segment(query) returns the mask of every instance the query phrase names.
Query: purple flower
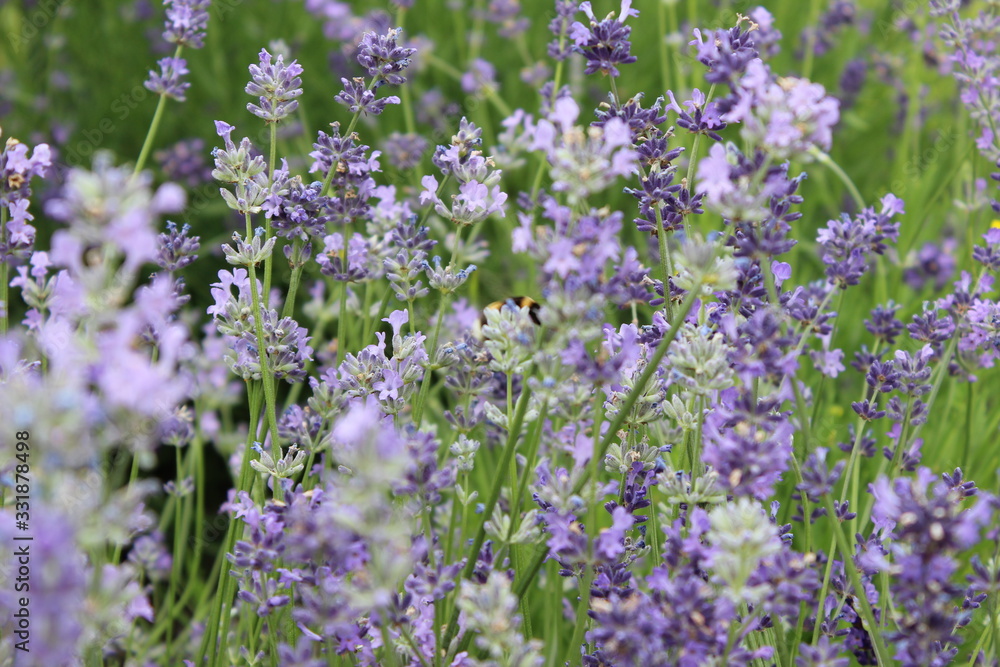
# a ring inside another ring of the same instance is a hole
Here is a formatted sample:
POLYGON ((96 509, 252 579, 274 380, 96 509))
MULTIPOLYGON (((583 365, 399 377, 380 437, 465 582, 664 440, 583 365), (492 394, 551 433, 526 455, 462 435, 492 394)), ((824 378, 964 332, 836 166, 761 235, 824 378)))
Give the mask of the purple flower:
POLYGON ((347 107, 353 113, 359 113, 363 112, 375 116, 380 115, 388 104, 400 104, 400 99, 396 96, 389 96, 384 98, 376 99, 374 92, 365 86, 364 78, 354 78, 350 80, 342 77, 343 90, 335 96, 334 100, 347 107))
MULTIPOLYGON (((77 524, 53 507, 46 507, 37 501, 32 502, 31 527, 34 540, 30 542, 15 542, 13 537, 25 535, 16 533, 13 506, 0 514, 0 536, 7 544, 30 545, 30 573, 27 583, 30 594, 30 655, 37 664, 68 665, 77 660, 87 618, 97 610, 88 609, 87 597, 92 568, 87 566, 87 558, 76 544, 77 524)), ((16 570, 6 567, 16 567, 16 558, 7 558, 4 580, 10 582, 9 590, 0 595, 0 609, 3 613, 2 627, 5 636, 13 640, 17 623, 14 615, 21 608, 13 591, 16 570)))
POLYGON ((487 21, 498 25, 497 33, 506 39, 512 40, 522 35, 530 25, 530 21, 527 17, 519 16, 522 11, 519 0, 491 0, 484 14, 487 21))
POLYGON ((379 397, 380 400, 390 399, 394 400, 398 398, 398 390, 403 387, 403 383, 402 379, 394 370, 386 368, 382 374, 383 379, 372 384, 372 388, 380 392, 379 397))
POLYGON ((272 64, 272 55, 263 48, 259 54, 260 65, 250 65, 249 69, 252 79, 245 87, 245 92, 250 95, 259 96, 260 105, 249 103, 246 108, 252 113, 270 123, 277 122, 292 114, 298 106, 296 98, 302 95, 301 81, 300 76, 304 69, 294 60, 286 66, 282 55, 278 55, 276 62, 272 64))
POLYGON ((284 193, 274 193, 269 196, 265 207, 276 235, 286 238, 308 241, 312 237, 322 237, 326 230, 326 224, 331 218, 329 213, 330 199, 321 195, 322 183, 317 181, 306 184, 297 176, 286 183, 287 188, 284 193))
POLYGON ((838 481, 846 464, 844 460, 838 461, 831 470, 827 464, 828 449, 819 446, 815 451, 808 456, 802 467, 802 482, 795 487, 799 492, 804 492, 807 498, 814 503, 820 503, 823 495, 832 493, 834 487, 838 481))
POLYGON ((385 271, 400 301, 424 297, 428 292, 418 277, 423 270, 429 252, 437 242, 429 237, 429 229, 418 224, 415 215, 409 221, 400 221, 391 232, 391 238, 396 249, 394 254, 383 260, 385 271))
POLYGON ((683 222, 686 215, 693 214, 697 205, 683 199, 690 196, 690 192, 679 184, 673 184, 674 172, 673 168, 663 170, 653 170, 641 180, 641 189, 624 188, 630 194, 639 199, 639 207, 643 217, 635 219, 638 230, 652 233, 657 231, 657 208, 665 231, 673 231, 683 228, 683 222))
POLYGON ((158 61, 159 72, 151 70, 144 86, 155 94, 168 97, 181 102, 185 101, 185 90, 190 87, 190 83, 182 79, 189 73, 186 65, 186 61, 182 58, 166 57, 158 61))
POLYGON ((931 386, 928 381, 931 375, 931 370, 929 362, 933 355, 933 351, 930 345, 926 345, 914 354, 900 350, 895 352, 895 361, 899 371, 900 391, 909 396, 921 396, 930 391, 931 386))
MULTIPOLYGON (((785 414, 771 412, 778 404, 773 400, 761 400, 754 405, 751 397, 745 393, 736 395, 721 403, 706 417, 703 461, 719 474, 721 483, 734 495, 755 497, 762 499, 770 497, 774 486, 787 468, 791 450, 791 437, 794 429, 785 414)), ((730 390, 724 393, 734 394, 736 390, 730 390)))
POLYGON ((714 84, 726 83, 732 88, 746 70, 749 63, 759 56, 750 30, 743 30, 742 25, 743 19, 740 19, 734 27, 727 30, 720 29, 703 34, 697 27, 693 32, 695 39, 688 45, 696 46, 696 59, 710 70, 705 77, 708 82, 714 84))
POLYGON ((752 37, 755 46, 766 56, 772 57, 780 51, 780 41, 783 35, 774 25, 774 18, 766 8, 759 6, 749 12, 749 17, 756 25, 756 29, 752 37))
POLYGON ((830 638, 825 635, 820 638, 818 645, 812 646, 804 643, 800 645, 799 655, 796 659, 796 667, 848 667, 850 659, 846 657, 838 657, 841 653, 836 645, 831 645, 830 638))
POLYGON ((731 355, 734 369, 747 381, 757 377, 768 377, 778 385, 785 376, 793 376, 798 367, 797 352, 793 347, 794 339, 782 332, 780 321, 770 309, 759 309, 738 328, 739 341, 731 355))
POLYGON ((871 421, 879 419, 886 415, 886 411, 882 410, 878 410, 877 405, 874 401, 868 400, 858 402, 852 402, 852 408, 859 416, 863 421, 871 421))
POLYGON ((845 110, 852 107, 865 82, 868 66, 865 60, 861 59, 853 59, 846 64, 839 80, 841 108, 845 110))
POLYGON ((933 345, 938 345, 951 338, 955 330, 955 324, 951 316, 945 315, 939 316, 936 310, 929 310, 921 314, 914 315, 912 323, 907 325, 907 330, 911 338, 922 343, 929 343, 933 345))
POLYGON ((496 79, 496 71, 492 64, 485 60, 477 58, 469 64, 469 70, 462 75, 460 82, 463 91, 470 95, 487 90, 496 90, 498 86, 496 79))
POLYGON ((902 322, 896 319, 895 315, 900 306, 891 301, 886 306, 878 305, 871 313, 871 318, 864 321, 865 328, 878 340, 883 341, 889 345, 893 345, 897 337, 901 332, 903 328, 902 322))
POLYGON ((376 185, 371 173, 380 171, 379 151, 370 151, 369 146, 357 142, 357 135, 341 136, 339 123, 332 123, 330 135, 321 131, 313 145, 314 150, 308 154, 313 160, 309 173, 318 172, 327 176, 333 171, 328 193, 316 193, 330 197, 329 208, 330 221, 342 225, 358 220, 366 220, 373 214, 368 200, 376 194, 376 185))
POLYGON ((411 57, 416 53, 416 49, 397 46, 397 40, 402 30, 398 28, 389 30, 386 34, 380 35, 373 32, 366 32, 362 37, 358 49, 357 60, 373 79, 374 83, 373 88, 376 89, 383 84, 398 85, 404 84, 406 80, 401 73, 411 64, 411 57))
POLYGON ((833 36, 845 26, 852 25, 856 22, 857 9, 853 0, 833 0, 826 12, 820 17, 818 26, 810 26, 803 30, 800 40, 804 48, 811 44, 815 55, 823 55, 834 47, 833 36))
POLYGON ((788 180, 783 167, 769 167, 766 174, 759 174, 764 167, 765 156, 759 152, 751 157, 744 156, 734 145, 716 143, 711 146, 708 156, 699 161, 696 174, 699 194, 703 194, 707 206, 729 220, 759 221, 767 217, 773 197, 780 196, 787 187, 788 180))
MULTIPOLYGON (((844 370, 843 359, 844 354, 843 350, 837 349, 831 350, 825 349, 821 351, 811 350, 809 353, 817 369, 822 373, 828 377, 835 378, 844 370)), ((824 339, 824 345, 828 345, 828 341, 824 339)))
MULTIPOLYGON (((297 405, 291 405, 278 418, 278 430, 280 438, 307 450, 320 449, 318 439, 323 424, 323 417, 309 407, 303 408, 297 405)), ((323 433, 325 437, 329 433, 323 433)))
POLYGON ((822 260, 827 266, 826 273, 830 282, 842 288, 857 284, 868 268, 868 262, 872 254, 883 254, 887 248, 885 241, 897 241, 899 234, 899 223, 889 222, 893 216, 903 213, 902 201, 889 193, 882 198, 882 208, 880 213, 876 213, 874 208, 870 207, 863 210, 853 220, 846 214, 842 214, 840 220, 830 220, 827 227, 820 230, 817 238, 822 250, 822 260))
POLYGON ((717 133, 726 128, 726 123, 721 120, 717 102, 707 102, 703 92, 696 88, 692 92, 692 98, 679 105, 672 91, 667 91, 670 102, 666 107, 677 114, 677 125, 694 134, 703 134, 717 141, 722 141, 722 137, 717 133))
POLYGON ((69 228, 55 232, 51 255, 54 263, 73 268, 77 275, 88 270, 81 261, 85 251, 84 244, 99 243, 107 244, 124 257, 126 270, 135 270, 143 264, 155 260, 158 250, 153 220, 162 214, 180 212, 186 199, 183 189, 172 183, 161 185, 155 192, 151 191, 151 174, 133 176, 130 169, 113 166, 110 154, 101 152, 94 157, 93 172, 79 167, 72 169, 60 194, 46 202, 46 213, 51 217, 70 224, 69 228))
POLYGON ((436 178, 430 175, 422 177, 421 184, 425 189, 421 192, 421 203, 434 203, 435 210, 442 216, 460 226, 470 226, 482 221, 494 214, 504 217, 507 194, 502 191, 499 185, 495 185, 491 188, 475 180, 468 181, 459 186, 459 194, 452 197, 452 206, 448 206, 437 196, 438 184, 436 178))
POLYGON ((555 13, 548 25, 549 30, 556 37, 546 46, 549 57, 557 61, 565 61, 573 51, 573 45, 564 39, 570 27, 570 21, 578 10, 578 3, 574 0, 555 0, 555 13))
POLYGON ((874 361, 866 375, 866 381, 869 386, 881 393, 888 393, 894 391, 899 385, 899 373, 895 369, 892 361, 883 362, 879 361, 874 361))
POLYGON ((307 635, 303 634, 299 639, 297 644, 293 647, 285 643, 278 644, 278 659, 281 664, 290 667, 326 667, 327 661, 322 658, 313 657, 316 644, 314 640, 307 635))
POLYGON ((920 292, 927 283, 932 283, 935 290, 941 290, 952 278, 956 268, 956 260, 953 253, 956 246, 955 240, 947 239, 940 243, 928 242, 924 244, 918 253, 914 264, 904 271, 904 281, 915 290, 920 292))
POLYGON ((982 529, 995 524, 995 501, 989 494, 975 494, 972 488, 961 482, 961 470, 938 481, 928 469, 921 467, 913 478, 906 477, 890 480, 882 475, 869 487, 874 499, 872 518, 876 526, 888 532, 892 539, 889 549, 892 562, 890 585, 897 614, 896 629, 886 633, 896 652, 895 657, 907 666, 931 664, 936 660, 946 660, 953 652, 942 647, 959 642, 954 632, 965 623, 956 604, 966 591, 956 580, 958 565, 955 556, 974 547, 979 542, 982 529))
POLYGON ((266 171, 267 167, 262 156, 251 143, 248 137, 242 138, 239 146, 235 145, 231 137, 235 127, 219 120, 215 122, 216 134, 224 140, 224 148, 214 148, 212 152, 215 168, 212 172, 212 177, 222 183, 241 184, 245 188, 254 187, 254 194, 258 195, 262 204, 270 185, 267 181, 266 171))
POLYGON ((384 141, 381 146, 390 164, 397 169, 402 171, 410 169, 420 164, 423 155, 427 150, 429 143, 424 137, 418 134, 401 134, 393 131, 384 141))
POLYGON ((186 222, 179 231, 175 222, 167 221, 167 233, 161 233, 157 238, 159 250, 156 262, 160 267, 170 272, 178 271, 198 259, 197 252, 200 246, 200 236, 189 236, 191 229, 186 222))
MULTIPOLYGON (((973 251, 973 258, 981 264, 991 271, 996 272, 1000 267, 1000 226, 994 226, 982 236, 987 241, 986 247, 980 246, 974 246, 973 251)), ((996 175, 1000 178, 1000 172, 996 175)))
POLYGON ((180 141, 165 149, 155 151, 153 155, 168 180, 181 183, 191 189, 209 182, 212 177, 205 158, 205 141, 199 137, 180 141))
POLYGON ((136 565, 150 581, 163 581, 169 578, 172 562, 172 556, 166 549, 164 545, 164 538, 161 533, 157 532, 150 535, 144 535, 135 540, 129 553, 128 560, 136 565))
POLYGON ((166 7, 166 22, 163 36, 168 42, 197 49, 202 48, 209 17, 208 11, 211 0, 163 0, 166 7))
POLYGON ((949 2, 932 2, 932 16, 945 19, 939 25, 938 34, 949 51, 948 59, 953 66, 952 75, 959 83, 961 100, 978 126, 979 132, 975 143, 981 154, 994 164, 1000 157, 1000 137, 993 132, 1000 122, 1000 111, 997 102, 999 93, 996 78, 998 65, 996 51, 992 38, 998 27, 998 18, 995 13, 981 10, 975 15, 963 19, 959 13, 959 3, 949 2))
POLYGON ((598 132, 585 132, 574 124, 580 113, 579 107, 573 98, 558 98, 548 119, 540 120, 532 129, 532 149, 541 149, 547 153, 553 180, 553 191, 566 192, 572 205, 593 194, 611 185, 616 177, 630 175, 635 171, 638 154, 632 147, 631 131, 623 118, 610 118, 598 132))
POLYGON ((31 193, 30 182, 36 176, 43 177, 47 175, 51 162, 50 150, 47 144, 40 144, 35 147, 30 158, 28 155, 28 146, 11 137, 6 143, 0 155, 0 206, 6 207, 10 215, 3 235, 0 235, 0 262, 7 262, 11 256, 26 257, 30 252, 34 244, 36 228, 29 223, 35 218, 28 210, 31 193))
POLYGON ((745 74, 740 80, 732 108, 720 118, 727 123, 741 123, 740 135, 753 146, 759 147, 777 160, 795 159, 810 160, 809 151, 816 148, 828 151, 832 138, 832 129, 839 119, 839 102, 826 94, 822 86, 805 80, 785 77, 779 82, 761 60, 752 60, 747 66, 745 74))
POLYGON ((593 74, 598 72, 615 77, 621 76, 617 66, 636 62, 637 58, 630 54, 631 44, 629 38, 632 28, 624 25, 625 19, 630 16, 637 16, 639 11, 631 9, 631 0, 622 0, 620 11, 616 19, 613 13, 599 23, 592 11, 590 2, 581 3, 580 8, 589 18, 589 27, 575 21, 568 32, 574 43, 574 50, 584 56, 587 61, 585 74, 593 74))

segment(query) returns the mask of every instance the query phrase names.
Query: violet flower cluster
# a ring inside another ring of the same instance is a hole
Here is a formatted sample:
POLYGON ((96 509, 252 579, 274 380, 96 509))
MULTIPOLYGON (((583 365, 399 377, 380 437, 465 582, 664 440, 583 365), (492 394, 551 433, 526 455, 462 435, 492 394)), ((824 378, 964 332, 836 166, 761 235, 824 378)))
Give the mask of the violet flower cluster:
MULTIPOLYGON (((555 0, 545 61, 524 63, 536 107, 508 109, 513 78, 483 41, 490 30, 529 56, 530 14, 515 0, 476 3, 472 36, 453 67, 422 37, 402 38, 410 1, 360 16, 344 1, 306 0, 334 49, 323 81, 341 80, 331 118, 314 119, 321 99, 291 46, 272 42, 248 68, 246 118, 203 124, 219 138, 209 163, 199 139, 184 139, 154 154, 166 183, 144 168, 167 97, 183 101, 190 85, 182 48, 204 47, 208 0, 167 0, 165 39, 177 47, 145 84, 160 97, 137 166, 119 166, 112 152, 97 152, 90 165, 57 170, 58 147, 7 140, 0 166, 0 539, 14 544, 29 509, 33 534, 30 585, 34 664, 349 665, 402 667, 712 665, 798 666, 996 664, 1000 500, 967 476, 990 459, 989 387, 1000 350, 1000 225, 931 242, 918 234, 902 198, 884 190, 873 205, 834 160, 846 102, 803 74, 779 72, 782 21, 760 6, 726 26, 677 27, 675 3, 633 9, 631 0, 600 20, 589 2, 555 0), (652 98, 629 88, 652 55, 636 47, 651 15, 685 32, 685 53, 672 53, 679 79, 652 98), (428 69, 477 102, 449 110, 443 89, 423 90, 428 69), (813 184, 819 174, 839 179, 853 202, 824 201, 813 184), (188 190, 212 195, 204 218, 191 214, 188 190), (963 430, 965 452, 949 451, 949 432, 963 430)), ((932 2, 982 155, 996 166, 993 12, 966 19, 957 2, 932 2)), ((810 62, 836 49, 832 35, 863 20, 852 2, 836 2, 803 35, 810 62)), ((21 603, 8 587, 0 591, 0 632, 9 637, 21 603)), ((17 576, 9 560, 0 563, 1 582, 17 576)), ((22 658, 3 644, 0 665, 22 658)))

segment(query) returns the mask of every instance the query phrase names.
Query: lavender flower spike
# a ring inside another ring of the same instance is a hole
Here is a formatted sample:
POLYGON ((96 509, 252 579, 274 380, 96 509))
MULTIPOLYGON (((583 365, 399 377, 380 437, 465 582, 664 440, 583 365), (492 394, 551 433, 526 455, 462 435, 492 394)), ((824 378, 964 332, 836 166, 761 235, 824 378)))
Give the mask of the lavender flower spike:
POLYGON ((385 35, 379 35, 373 32, 368 32, 364 34, 358 47, 357 61, 367 70, 368 75, 376 79, 373 89, 385 84, 398 85, 405 83, 406 79, 401 74, 411 63, 411 57, 416 53, 416 49, 397 46, 397 40, 402 28, 390 29, 385 35))
POLYGON ((158 61, 159 71, 150 70, 148 79, 143 85, 149 90, 158 95, 165 96, 181 102, 185 101, 185 90, 190 87, 190 83, 183 81, 183 77, 189 73, 184 58, 167 57, 158 61))
POLYGON ((166 10, 166 23, 163 35, 168 42, 197 49, 202 48, 206 29, 209 18, 208 9, 210 5, 210 0, 165 0, 166 10))
POLYGON ((294 60, 286 66, 282 55, 278 55, 276 62, 272 63, 272 56, 266 49, 262 49, 259 55, 260 65, 251 65, 249 69, 252 79, 244 89, 247 94, 259 96, 260 105, 250 103, 246 106, 250 112, 270 123, 277 122, 292 114, 298 107, 297 97, 302 95, 301 81, 300 76, 304 69, 294 60))

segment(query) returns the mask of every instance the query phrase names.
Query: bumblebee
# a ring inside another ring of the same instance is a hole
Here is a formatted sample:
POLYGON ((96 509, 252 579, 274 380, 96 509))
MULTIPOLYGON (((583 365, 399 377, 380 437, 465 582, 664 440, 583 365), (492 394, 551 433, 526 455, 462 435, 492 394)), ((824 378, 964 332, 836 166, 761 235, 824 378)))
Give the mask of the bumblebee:
POLYGON ((486 310, 495 310, 499 311, 504 305, 512 303, 516 308, 528 308, 531 321, 536 325, 540 325, 540 320, 538 315, 541 308, 540 304, 531 298, 526 296, 513 296, 505 299, 492 302, 484 308, 484 312, 481 316, 479 322, 480 329, 485 326, 487 321, 485 313, 486 310))

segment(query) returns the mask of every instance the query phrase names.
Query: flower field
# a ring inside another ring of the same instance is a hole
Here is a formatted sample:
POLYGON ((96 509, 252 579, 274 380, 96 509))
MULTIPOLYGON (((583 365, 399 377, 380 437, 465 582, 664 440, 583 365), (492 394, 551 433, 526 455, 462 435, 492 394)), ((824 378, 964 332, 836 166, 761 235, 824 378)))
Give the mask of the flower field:
POLYGON ((987 0, 439 0, 7 0, 0 10, 0 667, 328 667, 1000 666, 1000 300, 1000 2, 987 0))

